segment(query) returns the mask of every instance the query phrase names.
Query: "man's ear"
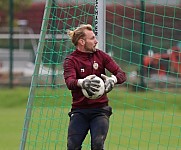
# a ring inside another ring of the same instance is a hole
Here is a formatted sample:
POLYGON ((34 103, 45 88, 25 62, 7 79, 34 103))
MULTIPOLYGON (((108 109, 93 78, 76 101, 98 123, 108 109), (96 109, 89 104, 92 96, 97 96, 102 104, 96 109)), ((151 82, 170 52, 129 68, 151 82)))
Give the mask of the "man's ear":
POLYGON ((79 43, 82 45, 86 44, 85 43, 85 40, 83 39, 79 39, 79 43))

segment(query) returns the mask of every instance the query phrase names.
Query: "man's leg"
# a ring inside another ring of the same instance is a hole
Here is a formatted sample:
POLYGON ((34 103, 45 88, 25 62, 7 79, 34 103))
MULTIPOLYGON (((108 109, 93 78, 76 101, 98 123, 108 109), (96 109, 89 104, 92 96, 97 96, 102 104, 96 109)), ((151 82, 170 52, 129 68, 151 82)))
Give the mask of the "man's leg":
POLYGON ((69 150, 81 150, 82 144, 82 143, 86 136, 88 132, 89 128, 89 124, 86 118, 81 113, 77 113, 77 112, 75 113, 70 113, 70 120, 68 130, 68 137, 67 141, 68 139, 67 148, 69 150))
POLYGON ((112 113, 111 107, 108 107, 108 110, 104 110, 99 112, 95 114, 95 116, 92 120, 90 124, 91 141, 91 149, 94 150, 103 150, 104 148, 104 142, 106 138, 108 132, 109 126, 109 118, 112 113))

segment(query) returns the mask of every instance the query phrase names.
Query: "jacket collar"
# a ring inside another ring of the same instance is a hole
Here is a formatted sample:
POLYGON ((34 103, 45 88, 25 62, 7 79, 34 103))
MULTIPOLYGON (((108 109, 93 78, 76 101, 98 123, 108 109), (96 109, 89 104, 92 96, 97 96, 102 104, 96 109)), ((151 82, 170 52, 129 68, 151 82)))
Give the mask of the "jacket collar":
POLYGON ((88 56, 92 55, 97 51, 90 53, 83 52, 77 49, 75 51, 76 54, 80 54, 82 56, 88 56))

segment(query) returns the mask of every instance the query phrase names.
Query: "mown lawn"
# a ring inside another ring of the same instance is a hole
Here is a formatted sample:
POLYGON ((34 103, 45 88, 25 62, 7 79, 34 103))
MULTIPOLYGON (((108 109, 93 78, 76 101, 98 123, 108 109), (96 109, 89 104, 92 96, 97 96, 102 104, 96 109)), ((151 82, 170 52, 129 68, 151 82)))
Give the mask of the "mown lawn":
POLYGON ((5 150, 15 150, 19 149, 20 141, 21 141, 21 137, 23 126, 24 119, 26 108, 27 99, 28 99, 29 88, 15 88, 11 89, 5 88, 1 88, 0 91, 0 121, 1 119, 0 128, 0 149, 5 150))
MULTIPOLYGON (((116 89, 109 94, 110 100, 110 104, 113 108, 113 114, 110 120, 110 129, 105 146, 107 150, 138 149, 156 149, 161 150, 168 149, 170 150, 181 149, 181 124, 180 126, 181 118, 181 94, 170 91, 165 91, 155 90, 144 92, 131 92, 126 89, 118 88, 114 88, 116 89)), ((32 115, 32 119, 30 122, 30 131, 27 140, 27 145, 28 149, 47 149, 51 150, 56 149, 66 149, 66 137, 68 121, 67 113, 68 113, 70 106, 70 98, 71 100, 70 92, 64 88, 60 89, 37 89, 34 101, 32 115)), ((15 88, 13 89, 0 89, 0 116, 1 120, 0 127, 1 134, 0 135, 0 149, 5 150, 15 150, 19 149, 22 133, 27 101, 28 100, 29 88, 15 88)), ((83 145, 83 150, 90 149, 90 139, 88 135, 83 145)))
POLYGON ((0 127, 0 149, 3 150, 15 150, 19 149, 19 148, 21 137, 23 126, 25 112, 25 108, 21 108, 20 107, 16 108, 1 108, 0 111, 0 116, 1 120, 0 127))

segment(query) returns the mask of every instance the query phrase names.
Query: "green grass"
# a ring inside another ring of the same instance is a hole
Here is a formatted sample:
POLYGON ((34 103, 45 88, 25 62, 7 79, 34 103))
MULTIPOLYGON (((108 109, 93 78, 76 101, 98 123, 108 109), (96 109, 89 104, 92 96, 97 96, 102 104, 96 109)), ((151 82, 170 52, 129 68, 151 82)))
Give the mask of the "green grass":
POLYGON ((0 127, 0 149, 5 150, 16 150, 18 149, 20 144, 22 131, 26 108, 27 99, 28 99, 29 88, 15 88, 11 89, 5 88, 1 88, 0 91, 0 116, 1 120, 0 127))
POLYGON ((18 107, 25 108, 25 105, 26 107, 29 92, 29 88, 25 87, 21 88, 22 87, 17 87, 15 88, 10 89, 8 88, 0 88, 0 108, 13 108, 18 107))
POLYGON ((21 141, 21 137, 23 126, 25 112, 25 108, 19 108, 21 107, 16 108, 12 108, 13 107, 9 108, 1 108, 0 111, 0 116, 1 120, 0 127, 0 149, 3 150, 15 150, 19 149, 20 141, 21 141))
MULTIPOLYGON (((163 150, 168 149, 170 150, 181 149, 181 132, 180 128, 181 116, 181 94, 168 89, 164 91, 158 90, 152 90, 145 92, 131 92, 124 88, 116 88, 109 94, 110 100, 110 104, 113 108, 113 114, 110 120, 110 128, 106 143, 106 149, 110 150, 135 149, 154 149, 163 150)), ((53 90, 48 88, 39 89, 37 88, 33 106, 32 117, 33 119, 30 123, 30 129, 27 144, 28 149, 55 149, 55 147, 62 150, 66 149, 66 136, 67 132, 68 116, 67 114, 69 110, 71 102, 71 98, 70 91, 64 88, 62 90, 58 89, 53 90)), ((26 108, 26 104, 28 99, 29 88, 24 88, 4 89, 0 88, 0 113, 1 121, 0 128, 1 132, 0 137, 0 149, 5 150, 13 150, 18 149, 20 144, 26 108)), ((88 149, 90 146, 89 135, 83 145, 83 150, 88 149)))

